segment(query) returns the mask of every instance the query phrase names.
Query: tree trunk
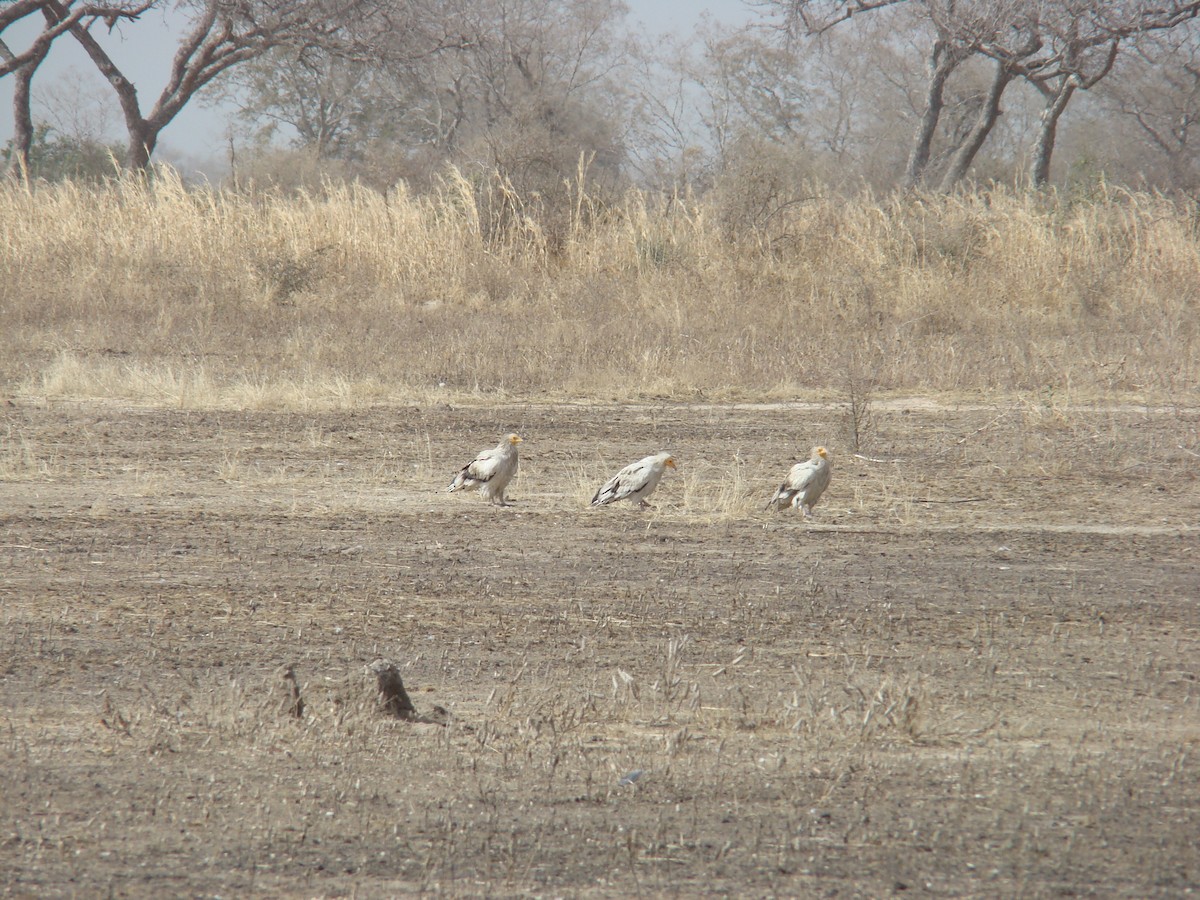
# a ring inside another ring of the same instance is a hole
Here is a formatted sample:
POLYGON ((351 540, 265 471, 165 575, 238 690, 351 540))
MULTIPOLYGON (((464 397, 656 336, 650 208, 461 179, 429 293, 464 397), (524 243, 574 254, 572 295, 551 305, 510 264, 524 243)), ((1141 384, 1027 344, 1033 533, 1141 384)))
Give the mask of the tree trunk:
POLYGON ((1056 138, 1057 125, 1078 85, 1075 76, 1068 76, 1052 96, 1048 94, 1048 102, 1041 115, 1041 125, 1033 148, 1030 173, 1031 184, 1036 188, 1041 188, 1048 183, 1052 155, 1056 138))
POLYGON ((927 85, 926 104, 915 135, 902 182, 904 189, 916 187, 922 180, 931 155, 931 148, 944 105, 944 92, 946 81, 952 72, 966 56, 958 49, 949 49, 944 41, 938 40, 934 45, 928 63, 929 80, 927 85))
MULTIPOLYGON (((48 43, 32 58, 23 64, 12 73, 14 78, 13 95, 13 135, 7 173, 11 176, 27 180, 29 176, 30 166, 30 156, 34 134, 34 128, 31 110, 31 82, 38 67, 45 58, 49 49, 48 43)), ((0 41, 0 54, 9 57, 8 48, 0 41)))
POLYGON ((23 180, 28 180, 30 169, 30 155, 33 141, 34 129, 31 111, 31 81, 40 59, 25 64, 14 72, 13 99, 13 135, 7 173, 23 180))
POLYGON ((1058 123, 1076 90, 1088 90, 1110 73, 1115 63, 1120 45, 1120 39, 1114 39, 1109 44, 1103 64, 1091 74, 1084 74, 1077 64, 1082 53, 1079 47, 1069 48, 1066 58, 1072 72, 1063 79, 1056 89, 1051 89, 1044 81, 1034 82, 1047 101, 1041 117, 1041 126, 1033 149, 1030 175, 1033 186, 1039 188, 1047 184, 1049 180, 1051 158, 1055 143, 1058 123))
POLYGON ((976 122, 967 138, 955 153, 947 170, 944 174, 940 187, 941 192, 949 192, 965 177, 971 166, 975 157, 983 145, 1002 112, 1000 104, 1003 93, 1014 76, 1007 63, 998 62, 985 100, 978 113, 976 122))
POLYGON ((135 85, 126 78, 88 31, 81 26, 76 26, 70 31, 87 53, 100 72, 116 91, 126 127, 128 139, 125 166, 130 169, 146 169, 157 140, 158 130, 142 116, 135 85))
POLYGON ((128 141, 124 163, 125 168, 132 170, 144 170, 148 167, 157 142, 158 130, 140 116, 133 120, 127 115, 126 122, 128 141))
MULTIPOLYGON (((135 85, 128 80, 86 28, 77 23, 70 28, 70 32, 91 59, 101 74, 116 91, 125 122, 129 142, 126 154, 125 166, 131 169, 143 169, 147 167, 156 142, 160 128, 149 123, 142 115, 135 85)), ((44 10, 48 19, 54 17, 53 21, 63 21, 68 17, 68 10, 57 0, 49 0, 44 10)))

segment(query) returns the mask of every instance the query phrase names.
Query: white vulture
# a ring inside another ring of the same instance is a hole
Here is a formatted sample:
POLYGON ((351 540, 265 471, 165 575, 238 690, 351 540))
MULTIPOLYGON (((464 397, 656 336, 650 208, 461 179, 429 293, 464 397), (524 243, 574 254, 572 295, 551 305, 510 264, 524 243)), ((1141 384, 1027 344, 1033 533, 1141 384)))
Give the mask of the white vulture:
POLYGON ((768 502, 767 507, 785 508, 789 506, 801 509, 806 517, 810 516, 812 510, 829 485, 831 477, 831 465, 826 448, 821 445, 813 449, 811 459, 795 464, 773 498, 768 502))
POLYGON ((645 500, 657 487, 667 467, 676 468, 676 461, 671 453, 664 451, 640 460, 625 467, 599 489, 591 501, 591 506, 598 507, 620 500, 627 499, 638 502, 639 506, 644 508, 650 505, 645 500))
POLYGON ((505 490, 518 470, 518 456, 517 445, 523 440, 516 433, 510 433, 494 448, 482 451, 455 476, 449 487, 449 491, 478 489, 491 503, 506 506, 505 490))

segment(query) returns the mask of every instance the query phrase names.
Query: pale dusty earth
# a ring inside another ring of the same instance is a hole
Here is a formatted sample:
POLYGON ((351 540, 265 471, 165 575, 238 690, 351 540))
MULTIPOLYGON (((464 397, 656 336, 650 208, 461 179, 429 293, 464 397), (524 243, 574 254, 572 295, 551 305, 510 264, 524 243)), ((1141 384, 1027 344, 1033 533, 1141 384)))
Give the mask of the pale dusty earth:
POLYGON ((0 413, 0 886, 9 897, 384 897, 424 891, 469 896, 1179 896, 1200 892, 1200 411, 1177 407, 1056 407, 1023 400, 896 398, 876 404, 856 456, 840 405, 437 404, 316 412, 204 411, 13 400, 0 413), (510 429, 522 433, 522 469, 506 509, 444 490, 455 470, 510 429), (790 464, 817 442, 832 448, 834 482, 811 521, 761 508, 790 464), (586 507, 592 491, 619 466, 664 447, 679 456, 648 509, 586 507), (379 709, 365 666, 381 656, 398 664, 420 719, 402 721, 379 709), (282 672, 290 665, 305 708, 298 718, 282 672))

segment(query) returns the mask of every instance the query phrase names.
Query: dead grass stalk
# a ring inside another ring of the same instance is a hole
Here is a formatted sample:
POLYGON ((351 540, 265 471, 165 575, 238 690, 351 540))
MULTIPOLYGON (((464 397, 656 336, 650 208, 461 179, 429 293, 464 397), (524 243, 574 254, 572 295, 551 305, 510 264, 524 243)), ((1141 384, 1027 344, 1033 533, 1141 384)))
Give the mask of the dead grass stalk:
MULTIPOLYGON (((0 255, 0 380, 9 394, 117 398, 151 405, 297 407, 540 393, 559 397, 773 399, 842 393, 848 359, 872 360, 869 369, 848 375, 877 392, 998 390, 1176 398, 1195 389, 1200 367, 1195 310, 1200 271, 1195 209, 1151 195, 1107 193, 1088 203, 995 190, 953 197, 847 198, 818 194, 781 212, 791 242, 769 246, 727 235, 703 200, 631 192, 620 203, 603 203, 586 192, 586 166, 581 165, 569 226, 547 237, 534 202, 503 182, 448 172, 436 192, 418 197, 401 186, 386 194, 342 183, 290 194, 186 186, 170 171, 98 185, 0 185, 0 215, 7 231, 0 255)), ((850 412, 860 429, 866 407, 850 412)))

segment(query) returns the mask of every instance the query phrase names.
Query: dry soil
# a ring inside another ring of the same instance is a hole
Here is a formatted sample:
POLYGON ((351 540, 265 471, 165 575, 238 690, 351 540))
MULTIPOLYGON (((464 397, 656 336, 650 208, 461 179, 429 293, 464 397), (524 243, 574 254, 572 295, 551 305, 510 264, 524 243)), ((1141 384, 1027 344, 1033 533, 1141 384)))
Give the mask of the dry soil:
POLYGON ((858 456, 850 449, 848 413, 838 406, 436 404, 308 413, 137 409, 102 403, 10 403, 0 415, 0 881, 5 896, 385 896, 427 891, 484 896, 1177 896, 1200 891, 1200 614, 1200 412, 1177 408, 1057 407, 1032 401, 898 401, 876 404, 858 456), (506 509, 444 490, 455 470, 510 429, 524 435, 522 470, 506 509), (761 509, 789 465, 817 442, 832 447, 834 482, 811 520, 761 509), (619 466, 663 447, 679 455, 648 510, 586 507, 592 491, 619 466), (365 666, 381 656, 398 663, 421 720, 400 721, 379 710, 365 666), (299 718, 284 673, 291 666, 304 708, 299 718))

